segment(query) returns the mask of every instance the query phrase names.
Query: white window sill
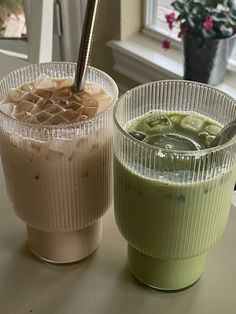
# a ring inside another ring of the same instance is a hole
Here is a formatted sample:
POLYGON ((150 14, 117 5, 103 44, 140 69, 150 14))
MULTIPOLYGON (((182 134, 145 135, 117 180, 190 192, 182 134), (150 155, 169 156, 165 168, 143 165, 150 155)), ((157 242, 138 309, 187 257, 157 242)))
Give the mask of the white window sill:
MULTIPOLYGON (((160 43, 140 33, 132 36, 122 41, 117 41, 115 40, 108 42, 108 46, 112 49, 115 63, 113 69, 119 73, 140 84, 152 81, 164 79, 181 79, 183 76, 183 62, 181 54, 173 48, 165 52, 162 48, 160 43)), ((228 70, 224 82, 216 87, 231 95, 232 97, 236 98, 236 73, 229 71, 228 70)))
POLYGON ((20 58, 21 59, 26 60, 28 59, 28 55, 19 53, 17 52, 12 51, 8 50, 4 50, 0 49, 0 53, 2 53, 12 57, 20 58))

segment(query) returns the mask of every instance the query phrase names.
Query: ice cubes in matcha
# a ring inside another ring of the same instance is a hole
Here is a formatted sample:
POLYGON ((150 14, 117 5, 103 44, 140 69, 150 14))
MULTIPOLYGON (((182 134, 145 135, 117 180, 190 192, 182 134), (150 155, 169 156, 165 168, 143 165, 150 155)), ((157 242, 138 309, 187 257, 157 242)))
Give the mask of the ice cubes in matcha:
POLYGON ((206 131, 212 135, 216 136, 221 130, 221 129, 220 127, 213 124, 210 124, 206 126, 205 129, 206 131))
POLYGON ((199 132, 202 128, 205 122, 204 120, 197 116, 191 115, 187 115, 181 122, 181 127, 195 132, 199 132))
POLYGON ((152 114, 148 116, 139 121, 138 122, 135 127, 135 130, 143 132, 147 134, 154 134, 159 131, 160 132, 166 130, 170 128, 172 124, 168 117, 166 115, 160 114, 152 114))
POLYGON ((139 117, 132 121, 127 131, 133 137, 137 139, 153 146, 169 150, 173 150, 188 151, 204 149, 210 147, 211 143, 222 128, 222 126, 210 119, 207 119, 202 115, 191 112, 167 112, 165 113, 156 111, 152 111, 146 115, 139 117))
POLYGON ((183 119, 185 116, 186 115, 180 114, 176 114, 178 113, 171 115, 170 114, 169 118, 171 121, 171 122, 175 123, 180 124, 183 119))

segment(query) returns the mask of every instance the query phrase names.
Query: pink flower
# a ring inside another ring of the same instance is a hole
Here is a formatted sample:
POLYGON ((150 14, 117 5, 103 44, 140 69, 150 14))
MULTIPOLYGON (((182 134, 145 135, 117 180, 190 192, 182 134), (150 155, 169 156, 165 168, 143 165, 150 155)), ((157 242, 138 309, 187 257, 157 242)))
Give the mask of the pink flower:
POLYGON ((165 16, 167 22, 170 30, 172 30, 175 22, 176 22, 176 19, 174 11, 173 13, 167 14, 165 16))
POLYGON ((162 48, 166 50, 170 49, 170 40, 169 39, 165 39, 162 43, 162 48))
POLYGON ((182 27, 178 34, 178 37, 181 38, 184 36, 188 29, 183 27, 183 29, 182 27))
POLYGON ((211 31, 213 27, 213 20, 212 16, 207 15, 205 18, 205 20, 203 26, 206 31, 211 31))

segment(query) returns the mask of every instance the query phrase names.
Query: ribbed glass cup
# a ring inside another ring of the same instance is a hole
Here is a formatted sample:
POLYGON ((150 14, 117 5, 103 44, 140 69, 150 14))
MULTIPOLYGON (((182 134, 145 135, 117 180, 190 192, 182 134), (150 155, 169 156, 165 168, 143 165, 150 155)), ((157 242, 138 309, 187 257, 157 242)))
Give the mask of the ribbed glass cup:
MULTIPOLYGON (((3 168, 9 197, 18 216, 26 223, 29 237, 29 243, 32 250, 35 254, 48 261, 62 263, 73 262, 89 255, 99 244, 101 229, 100 219, 110 205, 112 197, 111 172, 112 159, 111 155, 112 135, 112 113, 113 105, 119 95, 115 82, 105 73, 89 66, 86 80, 100 86, 111 95, 111 102, 108 108, 94 117, 86 121, 61 125, 38 125, 20 122, 0 112, 0 146, 3 168)), ((2 97, 8 93, 9 89, 18 87, 24 83, 34 81, 43 74, 53 78, 66 78, 74 76, 76 64, 59 62, 34 65, 30 65, 10 73, 0 81, 0 96, 2 97)))
POLYGON ((195 151, 172 151, 151 146, 134 138, 126 132, 125 127, 128 121, 154 110, 158 110, 166 112, 195 112, 215 120, 224 125, 236 118, 236 101, 222 92, 206 85, 185 81, 159 81, 140 86, 129 91, 120 98, 114 107, 114 201, 116 222, 122 234, 128 243, 128 261, 130 269, 139 280, 153 287, 166 290, 177 290, 188 286, 195 282, 202 274, 207 250, 221 237, 227 223, 236 175, 236 139, 232 140, 226 144, 218 147, 195 151))

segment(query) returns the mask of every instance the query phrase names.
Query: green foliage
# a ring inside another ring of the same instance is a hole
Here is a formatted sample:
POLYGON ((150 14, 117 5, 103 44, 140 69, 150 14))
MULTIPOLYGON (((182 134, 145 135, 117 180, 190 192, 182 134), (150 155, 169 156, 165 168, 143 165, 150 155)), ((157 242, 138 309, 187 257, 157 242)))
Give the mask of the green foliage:
POLYGON ((171 4, 175 10, 179 12, 179 15, 177 19, 180 23, 181 27, 187 29, 188 32, 195 36, 206 38, 224 38, 232 36, 236 31, 236 10, 233 0, 176 0, 171 4), (213 22, 212 27, 209 31, 204 27, 204 23, 207 16, 211 17, 213 22))
POLYGON ((0 3, 2 5, 6 7, 12 12, 14 13, 15 12, 17 13, 20 9, 21 11, 22 4, 22 0, 1 0, 0 3))

